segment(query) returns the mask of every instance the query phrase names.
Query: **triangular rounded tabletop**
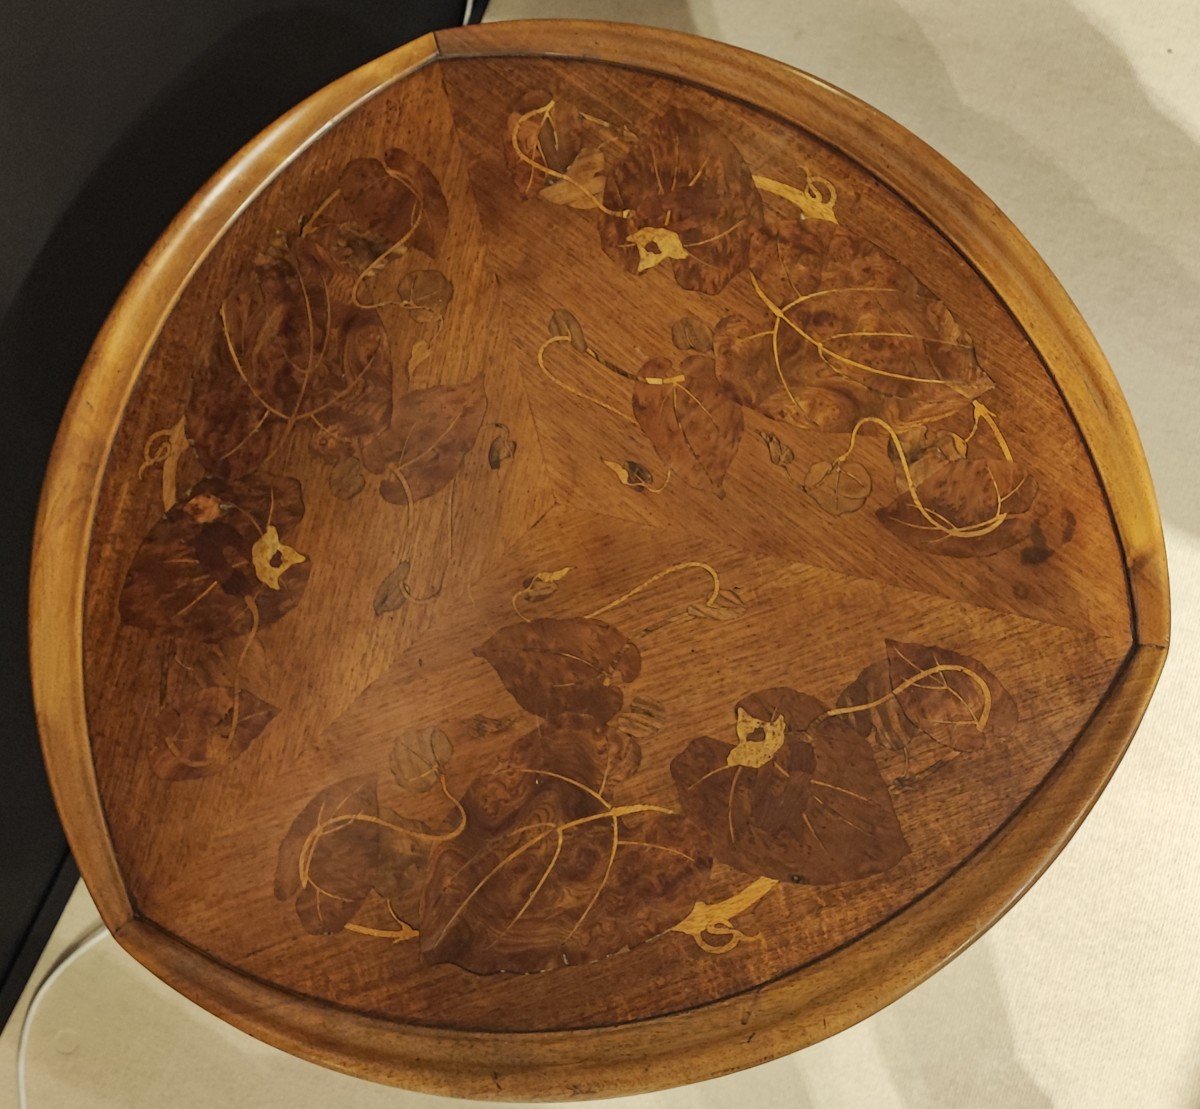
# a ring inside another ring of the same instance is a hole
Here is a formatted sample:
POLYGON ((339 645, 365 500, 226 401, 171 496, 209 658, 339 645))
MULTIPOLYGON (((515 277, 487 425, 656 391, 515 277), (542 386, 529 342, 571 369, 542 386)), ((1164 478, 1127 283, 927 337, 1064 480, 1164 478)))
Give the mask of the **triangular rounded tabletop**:
POLYGON ((323 1063, 402 1085, 481 1097, 586 1097, 685 1082, 763 1060, 843 1028, 912 986, 991 923, 1055 855, 1111 773, 1151 692, 1167 639, 1166 575, 1154 501, 1133 427, 1103 359, 1057 282, 997 210, 934 153, 870 108, 788 68, 698 39, 598 24, 473 27, 418 41, 325 89, 247 147, 180 217, 145 263, 101 335, 67 417, 48 481, 34 571, 34 667, 46 755, 72 844, 105 919, 124 945, 171 984, 254 1034, 323 1063))

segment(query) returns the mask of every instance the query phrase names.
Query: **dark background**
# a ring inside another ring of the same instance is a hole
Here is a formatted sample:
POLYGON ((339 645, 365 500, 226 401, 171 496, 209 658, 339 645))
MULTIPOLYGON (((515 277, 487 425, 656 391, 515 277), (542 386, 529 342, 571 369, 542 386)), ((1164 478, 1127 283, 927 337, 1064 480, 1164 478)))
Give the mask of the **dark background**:
MULTIPOLYGON (((43 772, 30 695, 25 631, 29 551, 41 480, 59 419, 92 340, 128 277, 176 212, 237 149, 296 102, 347 71, 428 31, 464 22, 464 0, 321 0, 293 5, 257 0, 100 0, 0 0, 0 323, 0 466, 5 514, 0 530, 3 661, 0 690, 0 1021, 6 1020, 76 878, 43 772)), ((471 21, 480 17, 487 0, 474 0, 471 21)))

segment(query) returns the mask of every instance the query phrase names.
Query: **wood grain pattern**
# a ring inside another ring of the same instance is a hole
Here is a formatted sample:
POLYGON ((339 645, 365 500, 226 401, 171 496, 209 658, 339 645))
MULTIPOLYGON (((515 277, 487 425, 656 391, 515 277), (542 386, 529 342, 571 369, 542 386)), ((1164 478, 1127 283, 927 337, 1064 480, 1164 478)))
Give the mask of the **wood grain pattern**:
POLYGON ((1162 663, 1168 623, 1162 537, 1137 439, 1109 370, 1060 288, 1016 232, 958 173, 877 112, 783 66, 684 36, 593 23, 472 27, 419 41, 330 86, 242 152, 176 222, 131 284, 94 348, 60 436, 44 494, 32 588, 34 676, 44 748, 68 833, 107 924, 136 956, 183 992, 260 1037, 332 1066, 403 1085, 478 1097, 582 1097, 652 1088, 745 1066, 816 1040, 887 1004, 980 933, 1047 865, 1098 794, 1132 734, 1162 663))

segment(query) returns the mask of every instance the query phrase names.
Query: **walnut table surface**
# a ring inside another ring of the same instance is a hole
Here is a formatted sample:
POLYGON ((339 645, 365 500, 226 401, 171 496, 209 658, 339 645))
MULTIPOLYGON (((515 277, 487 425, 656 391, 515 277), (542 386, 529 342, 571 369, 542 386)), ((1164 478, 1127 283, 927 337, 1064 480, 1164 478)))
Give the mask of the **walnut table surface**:
POLYGON ((697 38, 615 25, 543 21, 457 29, 418 40, 326 87, 250 143, 180 215, 139 269, 97 340, 65 418, 42 499, 31 604, 34 681, 45 755, 70 842, 104 919, 126 950, 187 996, 262 1039, 329 1066, 412 1088, 495 1099, 587 1097, 675 1085, 763 1061, 830 1035, 895 999, 980 935, 1039 875, 1087 812, 1127 746, 1163 665, 1169 622, 1165 561, 1155 501, 1134 427, 1101 352, 1046 265, 980 191, 914 137, 861 102, 786 66, 697 38))

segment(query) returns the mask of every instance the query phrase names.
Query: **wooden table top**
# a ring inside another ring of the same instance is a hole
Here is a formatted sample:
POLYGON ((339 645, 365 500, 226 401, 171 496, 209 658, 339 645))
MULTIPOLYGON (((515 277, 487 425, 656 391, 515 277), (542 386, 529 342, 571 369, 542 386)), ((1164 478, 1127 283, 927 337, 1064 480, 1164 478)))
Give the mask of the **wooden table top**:
POLYGON ((162 978, 232 1023, 302 1056, 380 1081, 479 1098, 588 1097, 678 1084, 760 1062, 842 1029, 901 995, 982 932, 1030 885, 1075 829, 1121 757, 1153 688, 1168 642, 1167 576, 1154 496, 1129 413, 1094 340, 1043 262, 980 191, 915 138, 865 105, 788 67, 696 38, 614 25, 542 22, 467 28, 421 39, 327 87, 249 144, 181 214, 135 276, 94 347, 60 434, 43 500, 31 595, 34 678, 46 760, 80 869, 117 940, 162 978))

